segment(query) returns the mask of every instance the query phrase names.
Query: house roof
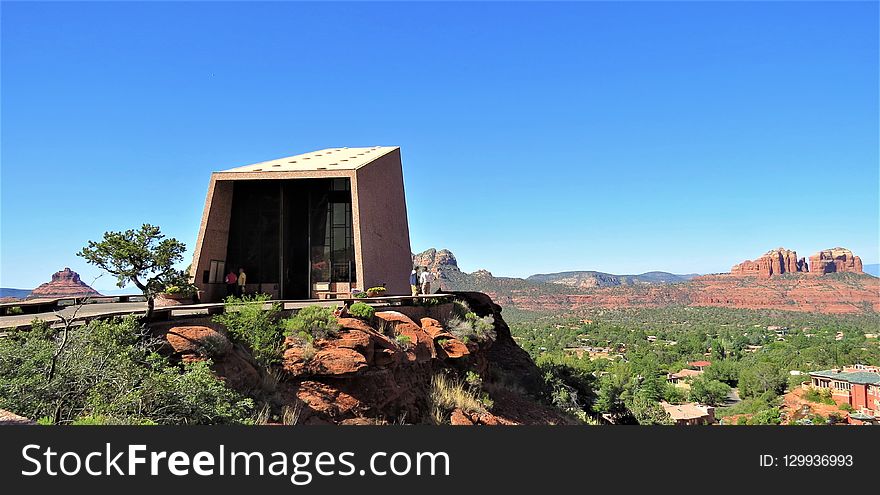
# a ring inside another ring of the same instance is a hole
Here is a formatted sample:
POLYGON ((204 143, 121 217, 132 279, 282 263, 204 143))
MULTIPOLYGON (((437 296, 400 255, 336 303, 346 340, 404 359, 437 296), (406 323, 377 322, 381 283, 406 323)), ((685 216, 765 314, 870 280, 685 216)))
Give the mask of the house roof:
POLYGON ((703 374, 702 371, 687 369, 683 369, 676 373, 671 373, 670 376, 676 378, 683 378, 688 377, 699 376, 703 374))
POLYGON ((280 172, 303 171, 332 170, 353 170, 358 169, 374 161, 380 157, 400 148, 395 146, 373 146, 375 147, 341 148, 329 148, 238 167, 222 171, 224 173, 247 172, 280 172))
POLYGON ((661 402, 660 404, 673 420, 685 420, 702 418, 708 415, 708 407, 703 406, 693 403, 687 403, 678 405, 661 402))
POLYGON ((691 366, 706 367, 711 365, 711 362, 707 361, 696 361, 688 363, 691 366))
POLYGON ((871 372, 865 372, 861 371, 857 372, 839 372, 832 370, 826 370, 822 371, 816 371, 808 373, 812 376, 820 377, 852 383, 861 384, 865 384, 880 385, 880 374, 871 372))

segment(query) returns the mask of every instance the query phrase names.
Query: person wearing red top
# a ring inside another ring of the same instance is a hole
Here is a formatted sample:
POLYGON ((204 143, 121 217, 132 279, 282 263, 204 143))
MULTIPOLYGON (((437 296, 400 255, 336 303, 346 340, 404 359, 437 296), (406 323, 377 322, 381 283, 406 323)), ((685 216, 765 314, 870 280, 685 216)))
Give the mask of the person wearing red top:
POLYGON ((226 276, 225 281, 227 288, 226 294, 229 296, 236 295, 237 281, 237 277, 233 270, 230 270, 226 276))

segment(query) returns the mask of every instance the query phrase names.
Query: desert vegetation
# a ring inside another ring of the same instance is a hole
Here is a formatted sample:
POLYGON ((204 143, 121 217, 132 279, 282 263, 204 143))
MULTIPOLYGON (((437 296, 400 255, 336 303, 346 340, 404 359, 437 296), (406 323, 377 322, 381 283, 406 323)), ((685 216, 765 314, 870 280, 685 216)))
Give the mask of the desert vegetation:
POLYGON ((95 321, 78 328, 66 328, 60 332, 37 320, 28 331, 16 332, 0 340, 0 407, 38 420, 42 424, 208 424, 249 422, 254 401, 229 388, 212 373, 209 361, 175 364, 159 352, 162 343, 146 334, 135 318, 95 321))

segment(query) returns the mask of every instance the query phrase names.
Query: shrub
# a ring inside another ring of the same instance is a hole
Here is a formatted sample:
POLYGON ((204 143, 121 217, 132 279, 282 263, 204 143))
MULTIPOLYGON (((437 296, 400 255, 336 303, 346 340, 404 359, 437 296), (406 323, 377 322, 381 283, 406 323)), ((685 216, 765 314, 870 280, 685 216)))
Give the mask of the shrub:
POLYGON ((36 324, 31 330, 0 339, 0 407, 33 418, 41 418, 41 424, 187 424, 238 423, 248 419, 252 402, 229 388, 211 372, 209 362, 190 363, 182 367, 173 364, 165 357, 155 352, 156 344, 144 338, 134 316, 123 319, 93 321, 84 327, 70 330, 65 345, 43 324, 36 324), (54 372, 48 373, 56 354, 54 372))
POLYGON ((278 320, 281 307, 279 303, 272 303, 269 309, 263 310, 264 303, 269 300, 270 296, 263 294, 251 296, 245 296, 240 299, 231 296, 226 299, 224 313, 213 318, 214 321, 223 325, 233 339, 250 347, 255 360, 265 367, 280 362, 283 337, 282 328, 278 320))
POLYGON ((472 388, 478 389, 482 387, 482 379, 479 374, 473 371, 467 371, 465 375, 465 382, 472 388))
POLYGON ((375 286, 377 287, 372 287, 366 290, 368 296, 374 295, 376 296, 380 296, 384 295, 387 289, 383 286, 375 286))
POLYGON ((749 425, 777 425, 781 423, 780 410, 778 407, 774 407, 759 412, 753 415, 748 422, 749 425))
POLYGON ((349 314, 357 318, 366 320, 370 320, 374 317, 375 309, 371 306, 365 303, 361 302, 354 302, 348 310, 349 314))
POLYGON ((838 406, 841 410, 848 412, 853 412, 854 408, 848 403, 843 403, 838 406))
POLYGON ((189 297, 193 296, 198 290, 196 286, 188 283, 180 285, 169 285, 165 287, 164 292, 166 294, 175 295, 179 295, 189 297))
POLYGON ((398 345, 403 348, 407 348, 411 345, 412 341, 411 337, 407 335, 398 335, 395 339, 398 345))
POLYGON ((10 307, 7 311, 9 316, 10 315, 19 315, 23 314, 23 309, 19 306, 12 306, 14 307, 10 307))
POLYGON ((811 387, 805 391, 803 395, 804 399, 811 402, 832 405, 836 404, 833 399, 831 393, 830 389, 819 389, 811 387))
POLYGON ((464 319, 465 315, 472 312, 472 310, 467 302, 459 299, 454 299, 451 311, 452 316, 464 319))
POLYGON ((465 342, 472 340, 479 342, 494 340, 495 336, 494 318, 491 314, 483 317, 478 316, 473 312, 467 312, 463 318, 456 316, 451 317, 447 323, 447 327, 452 334, 457 338, 465 342))
POLYGON ((283 325, 287 335, 297 337, 305 341, 310 343, 317 339, 324 339, 336 336, 339 328, 338 321, 331 308, 327 308, 314 305, 299 310, 293 317, 284 320, 283 325))

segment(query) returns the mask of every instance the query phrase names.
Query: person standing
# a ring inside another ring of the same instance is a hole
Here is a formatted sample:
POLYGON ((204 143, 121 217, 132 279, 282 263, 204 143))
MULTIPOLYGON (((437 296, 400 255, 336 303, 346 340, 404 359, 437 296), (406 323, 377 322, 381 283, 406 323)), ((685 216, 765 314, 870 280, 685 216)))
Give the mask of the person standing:
POLYGON ((229 273, 225 276, 226 289, 226 293, 227 297, 237 295, 237 277, 233 269, 230 269, 229 273))
POLYGON ((243 267, 239 269, 239 273, 237 279, 237 295, 239 298, 243 297, 245 293, 246 283, 246 274, 243 267))
POLYGON ((420 282, 418 270, 418 267, 415 267, 411 272, 409 279, 411 290, 412 296, 417 296, 419 293, 419 286, 420 282))
POLYGON ((433 274, 425 267, 424 271, 421 273, 420 280, 421 284, 422 294, 426 295, 431 294, 431 284, 434 280, 433 274))

